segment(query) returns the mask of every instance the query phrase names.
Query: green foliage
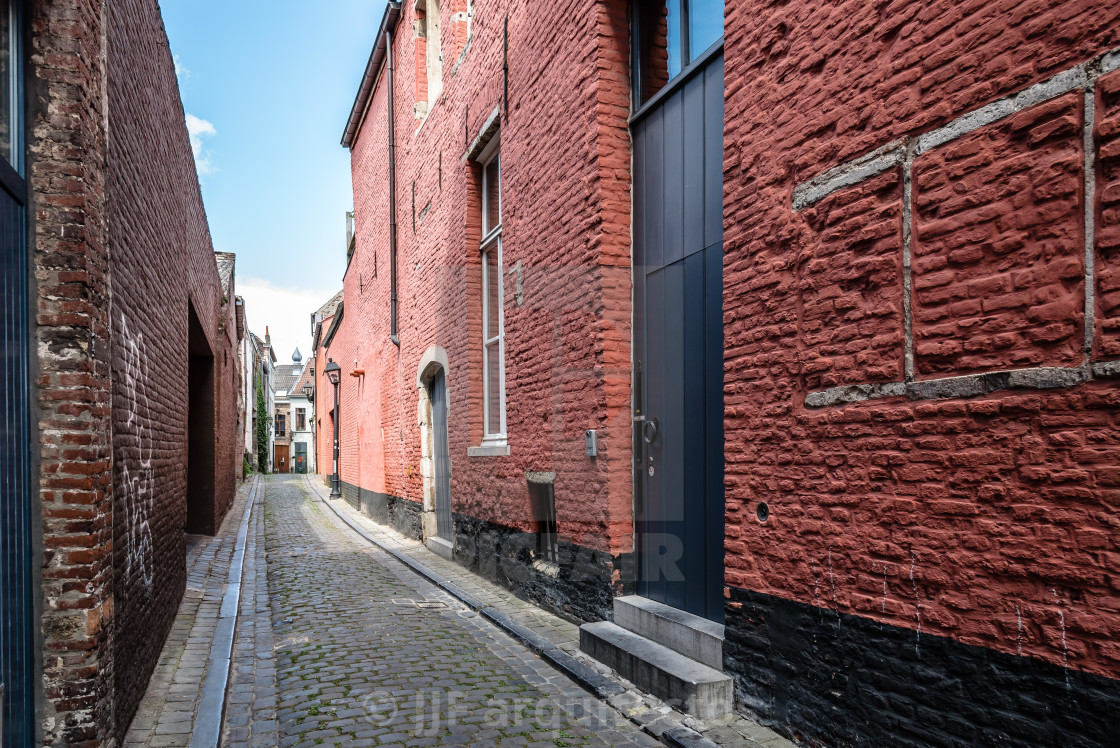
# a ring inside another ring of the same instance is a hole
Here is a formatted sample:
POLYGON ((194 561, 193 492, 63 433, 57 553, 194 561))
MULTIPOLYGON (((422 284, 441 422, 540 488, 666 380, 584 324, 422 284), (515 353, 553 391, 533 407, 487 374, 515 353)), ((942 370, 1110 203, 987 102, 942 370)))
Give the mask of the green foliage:
POLYGON ((256 446, 258 466, 258 470, 263 473, 267 472, 268 444, 268 430, 270 414, 266 413, 266 402, 263 387, 263 374, 258 372, 256 388, 257 414, 256 435, 256 446))

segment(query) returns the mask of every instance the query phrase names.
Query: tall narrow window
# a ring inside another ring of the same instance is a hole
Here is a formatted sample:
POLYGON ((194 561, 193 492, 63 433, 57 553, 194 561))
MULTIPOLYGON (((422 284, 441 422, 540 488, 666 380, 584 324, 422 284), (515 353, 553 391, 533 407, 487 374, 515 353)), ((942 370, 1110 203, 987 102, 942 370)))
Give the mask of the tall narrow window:
POLYGON ((276 435, 279 437, 285 437, 285 416, 279 413, 276 417, 276 435))
POLYGON ((499 146, 496 139, 483 154, 482 201, 482 314, 484 409, 485 432, 483 445, 505 444, 506 439, 504 351, 503 276, 501 232, 501 187, 499 146))
POLYGON ((306 409, 302 408, 296 408, 296 424, 295 429, 298 431, 302 431, 306 430, 306 409))
POLYGON ((635 103, 639 106, 659 91, 686 67, 723 37, 724 0, 662 0, 662 2, 635 3, 632 23, 636 37, 635 103))

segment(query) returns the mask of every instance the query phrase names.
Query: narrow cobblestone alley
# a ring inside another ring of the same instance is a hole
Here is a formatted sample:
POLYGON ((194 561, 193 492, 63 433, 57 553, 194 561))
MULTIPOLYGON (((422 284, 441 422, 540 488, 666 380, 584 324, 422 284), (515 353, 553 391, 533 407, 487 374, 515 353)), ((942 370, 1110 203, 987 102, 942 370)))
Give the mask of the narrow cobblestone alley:
MULTIPOLYGON (((464 605, 355 534, 310 491, 302 475, 260 477, 245 542, 245 563, 233 659, 222 727, 223 746, 549 745, 659 745, 608 705, 595 698, 464 605)), ((216 612, 198 613, 199 596, 187 596, 176 628, 182 635, 171 640, 127 739, 128 745, 200 745, 199 732, 215 715, 204 712, 214 658, 207 658, 216 612)), ((192 585, 216 600, 223 592, 224 567, 210 558, 229 559, 239 522, 229 521, 215 539, 204 539, 195 556, 208 562, 192 570, 192 585)), ((252 493, 243 490, 231 518, 239 518, 252 493)))

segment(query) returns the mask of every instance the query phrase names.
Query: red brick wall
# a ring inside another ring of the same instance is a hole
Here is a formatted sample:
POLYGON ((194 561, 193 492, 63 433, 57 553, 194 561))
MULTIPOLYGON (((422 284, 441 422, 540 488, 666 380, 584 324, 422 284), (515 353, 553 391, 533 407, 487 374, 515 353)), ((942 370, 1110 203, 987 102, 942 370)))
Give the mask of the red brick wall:
POLYGON ((357 249, 345 278, 346 315, 327 353, 342 365, 342 480, 416 502, 422 499, 416 365, 430 345, 447 351, 453 510, 520 530, 531 528, 525 471, 555 471, 559 532, 567 540, 615 553, 628 550, 631 539, 629 393, 629 175, 627 33, 624 3, 596 3, 586 0, 541 4, 484 0, 474 4, 469 43, 459 38, 466 28, 450 24, 450 5, 443 10, 444 94, 422 122, 413 118, 421 43, 412 38, 413 18, 407 3, 395 36, 398 258, 401 348, 389 342, 386 87, 382 76, 352 150, 357 249), (509 108, 501 117, 507 402, 510 457, 467 457, 467 449, 480 444, 482 429, 478 168, 462 158, 490 114, 502 104, 503 25, 509 13, 509 108), (599 429, 599 458, 584 456, 584 429, 599 429), (356 367, 366 370, 363 379, 346 376, 356 367), (520 260, 522 303, 516 301, 520 260), (467 50, 456 67, 458 45, 467 50))
POLYGON ((1101 178, 1098 184, 1099 216, 1096 236, 1097 282, 1097 296, 1096 319, 1098 324, 1096 358, 1120 359, 1120 72, 1114 72, 1100 78, 1097 88, 1095 135, 1101 178))
POLYGON ((1096 80, 1093 187, 1100 205, 1095 212, 1095 332, 1091 357, 1086 355, 1085 81, 943 143, 921 138, 967 113, 1068 70, 1120 44, 1120 9, 1112 2, 893 2, 870 8, 853 0, 824 4, 804 0, 768 6, 729 2, 726 19, 725 240, 727 584, 1105 676, 1120 677, 1120 589, 1115 585, 1120 397, 1104 363, 1118 359, 1116 327, 1116 73, 1096 80), (889 167, 794 209, 798 186, 906 135, 889 167), (946 377, 1032 367, 1064 367, 1068 386, 1051 389, 1007 388, 1010 377, 969 380, 977 396, 960 398, 962 381, 929 383, 946 377), (806 402, 808 394, 846 385, 876 385, 837 399, 806 402), (913 377, 907 380, 907 300, 912 328, 913 377), (768 502, 771 516, 764 525, 754 515, 758 501, 768 502), (904 283, 904 248, 911 253, 910 289, 904 283))

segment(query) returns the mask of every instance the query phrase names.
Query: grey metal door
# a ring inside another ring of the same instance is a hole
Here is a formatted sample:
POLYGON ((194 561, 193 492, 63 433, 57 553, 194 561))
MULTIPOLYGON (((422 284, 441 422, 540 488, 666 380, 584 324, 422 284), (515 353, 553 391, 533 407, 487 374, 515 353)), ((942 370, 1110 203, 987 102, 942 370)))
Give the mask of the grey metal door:
POLYGON ((635 401, 636 516, 639 559, 638 594, 716 621, 722 621, 724 511, 722 267, 723 52, 715 54, 646 109, 632 123, 634 151, 635 401))
POLYGON ((452 537, 452 525, 450 491, 450 465, 448 435, 448 408, 445 376, 442 371, 433 376, 432 385, 433 433, 435 492, 435 505, 437 529, 437 536, 450 541, 452 537))
POLYGON ((31 501, 34 488, 31 471, 32 434, 30 417, 28 259, 26 241, 27 186, 23 174, 21 65, 22 61, 20 3, 0 0, 0 746, 32 745, 34 737, 33 710, 33 603, 31 534, 35 525, 31 501))

